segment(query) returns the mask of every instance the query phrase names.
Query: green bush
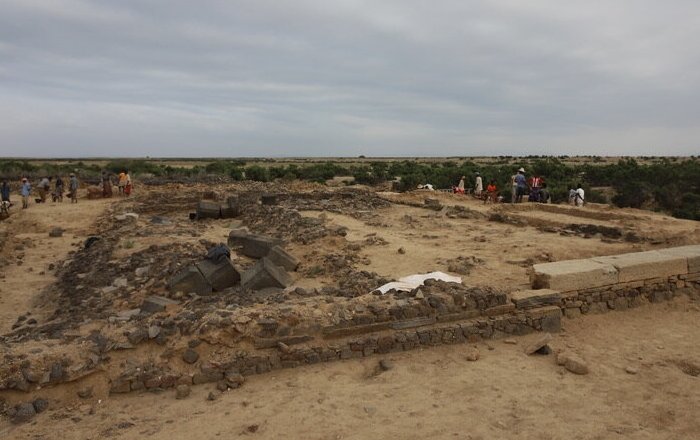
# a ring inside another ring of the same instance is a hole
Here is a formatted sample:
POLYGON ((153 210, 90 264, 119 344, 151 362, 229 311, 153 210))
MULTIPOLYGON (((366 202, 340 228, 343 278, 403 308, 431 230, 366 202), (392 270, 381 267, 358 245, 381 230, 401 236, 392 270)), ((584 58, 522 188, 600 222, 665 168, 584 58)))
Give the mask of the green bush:
POLYGON ((270 181, 270 170, 266 167, 256 165, 245 168, 245 175, 246 179, 255 181, 266 182, 270 181))

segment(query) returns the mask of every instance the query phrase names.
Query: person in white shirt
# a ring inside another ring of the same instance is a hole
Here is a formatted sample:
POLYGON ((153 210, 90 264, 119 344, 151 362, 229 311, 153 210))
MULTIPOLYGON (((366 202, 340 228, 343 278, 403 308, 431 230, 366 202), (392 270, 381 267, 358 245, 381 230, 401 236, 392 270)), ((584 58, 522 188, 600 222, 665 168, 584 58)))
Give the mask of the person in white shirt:
POLYGON ((585 193, 580 184, 578 184, 577 187, 575 197, 575 205, 578 206, 582 206, 584 205, 585 197, 585 193))
POLYGON ((479 172, 476 172, 475 192, 476 197, 480 197, 483 190, 483 186, 482 177, 481 177, 479 172))

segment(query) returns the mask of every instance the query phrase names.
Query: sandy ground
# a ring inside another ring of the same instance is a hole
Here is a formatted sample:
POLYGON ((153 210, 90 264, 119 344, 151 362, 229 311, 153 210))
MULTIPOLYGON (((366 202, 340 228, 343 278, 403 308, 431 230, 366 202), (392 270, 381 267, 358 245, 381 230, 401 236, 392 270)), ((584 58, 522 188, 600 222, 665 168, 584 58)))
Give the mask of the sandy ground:
POLYGON ((0 422, 0 437, 8 439, 54 439, 59 431, 62 439, 124 438, 181 439, 237 438, 352 439, 391 438, 499 439, 516 438, 549 439, 696 439, 700 433, 698 406, 700 399, 700 378, 682 372, 683 361, 700 364, 698 305, 681 301, 674 304, 646 306, 640 309, 565 321, 565 331, 556 337, 551 347, 581 353, 592 371, 586 376, 573 375, 555 364, 554 356, 526 356, 521 350, 531 336, 517 339, 517 346, 498 341, 478 345, 482 358, 474 363, 464 359, 468 345, 446 346, 384 356, 395 366, 382 374, 374 373, 380 357, 311 366, 251 377, 241 389, 228 391, 212 402, 205 399, 214 386, 196 386, 188 399, 176 400, 173 391, 113 397, 99 403, 94 401, 44 413, 29 424, 17 427, 0 422), (638 370, 637 374, 626 373, 627 366, 638 370))
POLYGON ((0 231, 8 231, 12 240, 11 246, 6 246, 3 252, 4 257, 15 260, 19 255, 23 255, 23 265, 12 264, 2 269, 4 276, 0 281, 0 333, 8 332, 18 315, 30 310, 35 314, 42 312, 33 308, 33 303, 38 293, 56 280, 48 265, 67 258, 68 252, 77 248, 90 233, 93 225, 99 216, 114 203, 114 200, 82 200, 77 204, 72 204, 67 199, 62 203, 31 204, 29 209, 20 211, 18 207, 13 207, 13 215, 7 220, 0 223, 0 231), (63 237, 49 237, 49 231, 55 227, 64 229, 63 237), (23 242, 18 249, 18 242, 23 242))

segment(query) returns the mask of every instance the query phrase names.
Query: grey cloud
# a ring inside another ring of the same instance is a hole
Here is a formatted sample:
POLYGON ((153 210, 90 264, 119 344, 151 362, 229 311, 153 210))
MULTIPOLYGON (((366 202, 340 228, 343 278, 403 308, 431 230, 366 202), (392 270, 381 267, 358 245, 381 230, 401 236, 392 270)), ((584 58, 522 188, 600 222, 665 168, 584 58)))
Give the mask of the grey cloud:
POLYGON ((650 0, 591 1, 576 5, 558 1, 321 1, 160 1, 0 0, 0 156, 63 156, 86 155, 161 156, 439 155, 524 154, 697 154, 700 111, 699 4, 680 0, 667 7, 650 0))

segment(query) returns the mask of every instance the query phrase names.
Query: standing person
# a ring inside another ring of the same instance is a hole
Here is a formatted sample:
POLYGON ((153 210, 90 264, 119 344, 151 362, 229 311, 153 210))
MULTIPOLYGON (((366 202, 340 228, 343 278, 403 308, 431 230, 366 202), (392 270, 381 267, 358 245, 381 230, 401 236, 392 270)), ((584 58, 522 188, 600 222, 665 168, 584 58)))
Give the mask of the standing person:
POLYGON ((47 193, 50 189, 50 183, 49 178, 45 177, 43 177, 40 181, 38 185, 38 188, 40 200, 41 203, 45 203, 46 199, 46 195, 47 193))
POLYGON ((512 192, 511 199, 511 203, 515 204, 517 199, 517 183, 516 181, 517 173, 511 176, 511 188, 512 192))
POLYGON ((10 186, 8 182, 7 183, 7 179, 3 178, 2 181, 2 185, 0 191, 1 197, 1 201, 10 203, 10 186))
POLYGON ((465 187, 465 176, 462 176, 460 180, 457 188, 459 193, 464 193, 465 187))
POLYGON ((477 197, 481 197, 483 190, 483 186, 482 177, 481 177, 479 172, 476 172, 475 191, 476 198, 477 197))
POLYGON ((578 206, 583 206, 585 201, 585 193, 583 189, 582 188, 581 184, 578 184, 577 186, 575 198, 575 205, 578 206))
POLYGON ((546 204, 551 203, 551 196, 548 189, 547 190, 547 185, 544 181, 541 186, 539 202, 541 203, 545 203, 546 204))
POLYGON ((62 178, 60 176, 56 176, 55 186, 54 197, 54 202, 57 201, 61 202, 63 201, 63 197, 64 185, 62 178))
POLYGON ((525 177, 525 170, 521 167, 518 171, 515 177, 515 182, 517 186, 516 189, 516 203, 522 203, 522 199, 526 191, 527 185, 527 181, 525 177))
POLYGON ((112 183, 111 179, 109 175, 106 171, 102 171, 102 188, 103 196, 104 198, 108 198, 112 197, 112 183))
POLYGON ((71 199, 71 203, 77 203, 77 197, 78 185, 79 187, 78 181, 74 173, 70 173, 69 187, 71 199))
POLYGON ((126 174, 123 170, 119 175, 118 182, 119 195, 124 195, 124 191, 127 183, 126 176, 126 174))
POLYGON ((576 190, 572 188, 569 191, 568 197, 568 201, 569 205, 573 205, 575 204, 576 194, 576 190))
POLYGON ((27 178, 23 178, 22 181, 21 190, 20 188, 20 193, 22 197, 22 208, 27 210, 28 206, 29 198, 31 194, 31 185, 28 180, 27 178))
POLYGON ((487 187, 487 195, 484 201, 485 204, 489 201, 493 203, 497 203, 497 188, 496 183, 494 179, 492 179, 487 187))
POLYGON ((133 187, 132 182, 128 170, 126 170, 125 173, 125 180, 124 195, 128 196, 132 193, 133 187))

